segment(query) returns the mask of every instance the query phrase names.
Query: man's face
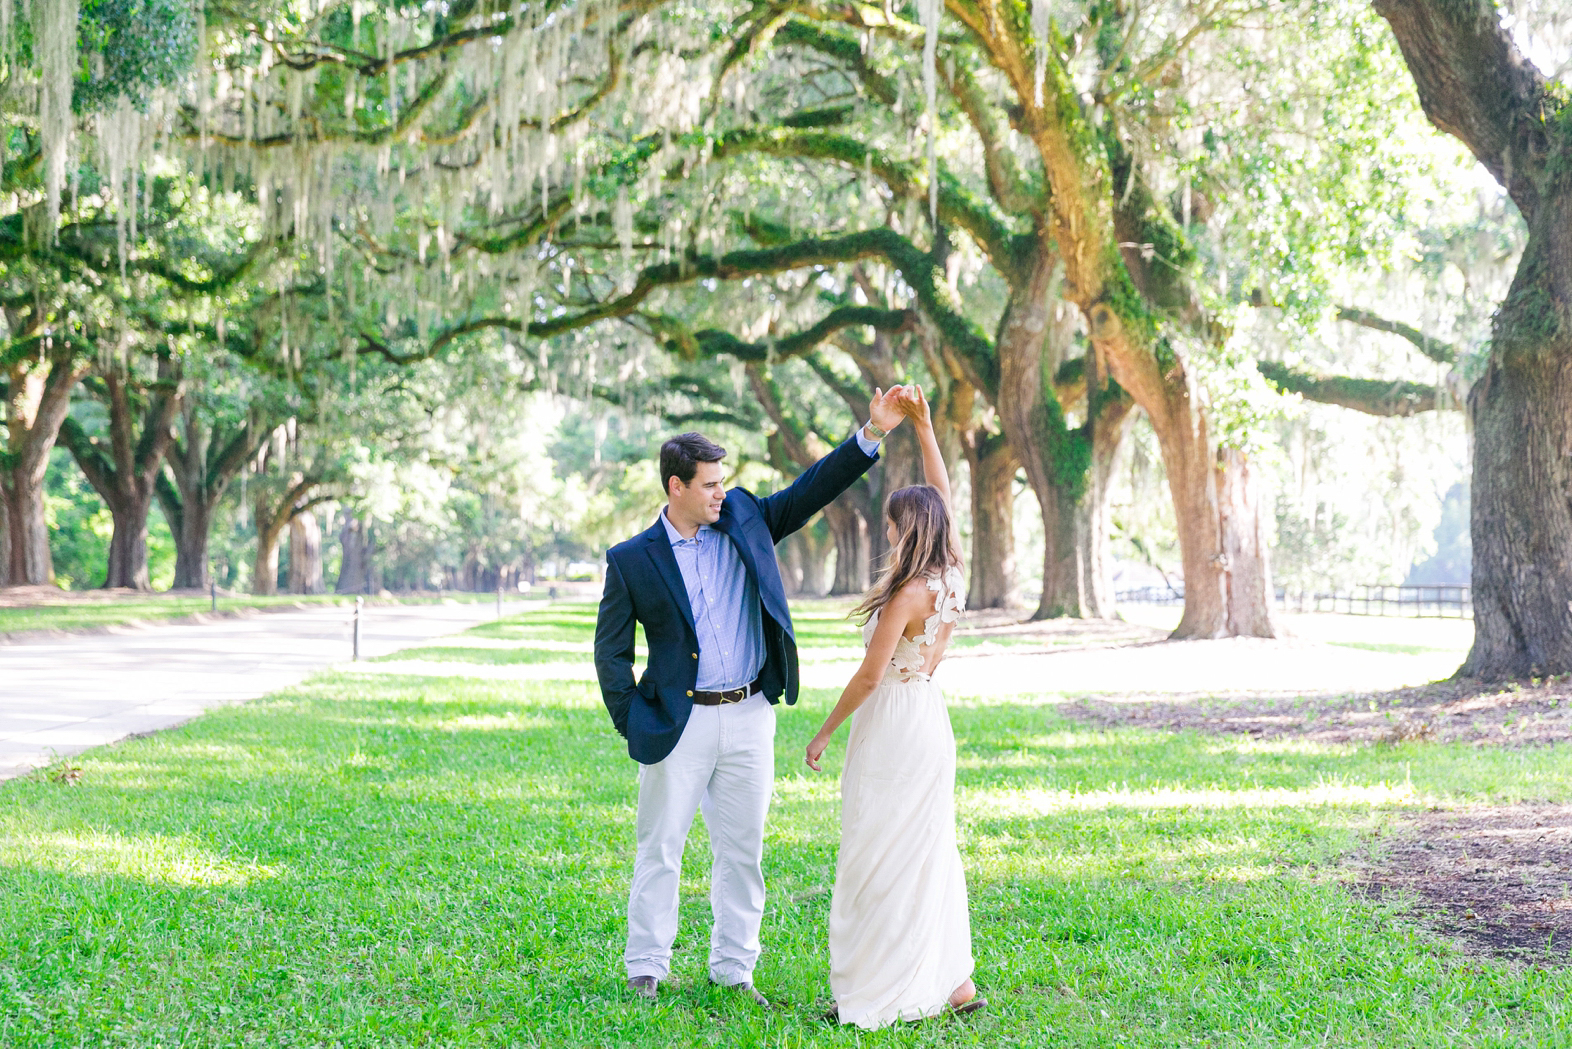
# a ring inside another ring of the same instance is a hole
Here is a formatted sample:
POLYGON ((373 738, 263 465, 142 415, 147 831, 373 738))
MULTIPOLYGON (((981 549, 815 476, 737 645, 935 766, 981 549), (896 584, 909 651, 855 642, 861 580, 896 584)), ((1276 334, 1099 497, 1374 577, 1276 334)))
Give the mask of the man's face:
POLYGON ((719 520, 724 494, 724 469, 720 462, 702 462, 697 464, 695 476, 686 485, 677 477, 671 477, 668 484, 669 516, 675 515, 694 525, 713 524, 719 520))

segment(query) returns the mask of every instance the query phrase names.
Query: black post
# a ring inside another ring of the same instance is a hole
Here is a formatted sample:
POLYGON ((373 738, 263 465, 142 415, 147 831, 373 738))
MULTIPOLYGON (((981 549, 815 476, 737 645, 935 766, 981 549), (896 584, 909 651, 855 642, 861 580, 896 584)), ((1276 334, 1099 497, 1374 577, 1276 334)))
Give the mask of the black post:
POLYGON ((216 586, 216 579, 210 575, 210 593, 211 611, 216 613, 217 609, 216 586))

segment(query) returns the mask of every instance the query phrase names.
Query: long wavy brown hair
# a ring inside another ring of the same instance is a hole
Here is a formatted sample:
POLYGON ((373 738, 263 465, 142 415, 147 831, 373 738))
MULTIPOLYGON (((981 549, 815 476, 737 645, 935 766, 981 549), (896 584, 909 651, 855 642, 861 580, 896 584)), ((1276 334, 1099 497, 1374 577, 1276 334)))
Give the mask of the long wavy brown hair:
POLYGON ((888 554, 884 570, 863 600, 850 614, 864 622, 893 598, 908 583, 917 577, 941 574, 949 566, 961 567, 961 558, 954 539, 949 510, 938 489, 925 484, 900 488, 887 497, 885 513, 895 526, 896 540, 888 554))

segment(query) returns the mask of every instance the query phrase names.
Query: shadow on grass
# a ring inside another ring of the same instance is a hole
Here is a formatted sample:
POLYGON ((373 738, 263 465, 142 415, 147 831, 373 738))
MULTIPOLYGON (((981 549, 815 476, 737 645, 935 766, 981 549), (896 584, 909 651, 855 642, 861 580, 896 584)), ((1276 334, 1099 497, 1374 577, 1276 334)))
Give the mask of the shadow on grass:
POLYGON ((1285 694, 1155 694, 1110 698, 1100 695, 1068 696, 1063 710, 1082 722, 1105 727, 1134 727, 1167 731, 1190 731, 1220 735, 1246 735, 1266 740, 1293 739, 1326 744, 1430 742, 1463 742, 1511 746, 1539 746, 1572 741, 1572 680, 1555 679, 1491 684, 1465 679, 1450 679, 1419 686, 1364 692, 1285 694))
MULTIPOLYGON (((834 695, 817 690, 779 718, 777 793, 765 856, 770 887, 758 984, 783 1005, 763 1014, 706 984, 708 843, 701 823, 690 840, 673 985, 655 1010, 634 1006, 622 990, 620 959, 636 777, 591 685, 327 674, 256 704, 218 711, 177 730, 84 754, 76 787, 34 778, 0 786, 0 1045, 629 1045, 1335 1045, 1554 1044, 1566 1027, 1567 974, 1469 963, 1392 919, 1391 907, 1356 899, 1315 873, 1391 806, 1326 803, 1327 789, 1401 785, 1425 796, 1478 792, 1526 770, 1478 748, 1431 747, 1448 759, 1413 768, 1404 748, 1357 748, 1353 753, 1251 752, 1249 742, 1130 728, 1092 729, 1036 702, 958 710, 960 834, 971 888, 977 979, 996 1007, 973 1023, 936 1022, 866 1035, 823 1027, 814 1018, 829 1000, 825 931, 838 837, 835 775, 803 775, 800 753, 834 695)), ((581 639, 592 614, 552 611, 525 621, 581 639)))

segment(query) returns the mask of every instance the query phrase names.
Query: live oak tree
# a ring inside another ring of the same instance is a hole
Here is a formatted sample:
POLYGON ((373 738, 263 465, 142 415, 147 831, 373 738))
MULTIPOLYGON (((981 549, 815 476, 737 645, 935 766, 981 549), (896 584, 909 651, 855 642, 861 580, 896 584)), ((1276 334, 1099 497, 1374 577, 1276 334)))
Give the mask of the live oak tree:
MULTIPOLYGON (((293 382, 254 362, 270 356, 262 346, 260 325, 245 327, 245 313, 229 316, 222 327, 187 364, 185 372, 186 392, 171 430, 163 471, 157 479, 156 495, 176 545, 173 587, 205 589, 210 585, 209 541, 220 503, 231 492, 236 481, 255 459, 269 435, 292 415, 289 403, 293 382)), ((255 319, 266 322, 266 313, 255 319)))
POLYGON ((87 479, 110 509, 113 525, 104 587, 149 590, 147 523, 164 457, 182 401, 179 365, 165 347, 148 375, 137 375, 137 360, 111 358, 85 379, 107 410, 107 434, 91 434, 75 417, 67 417, 61 428, 61 438, 87 479))
POLYGON ((1376 416, 1410 416, 1420 412, 1460 409, 1462 400, 1456 393, 1464 384, 1455 367, 1461 361, 1456 347, 1402 322, 1391 320, 1365 310, 1343 307, 1336 314, 1338 320, 1397 336, 1408 342, 1428 359, 1453 369, 1444 383, 1423 383, 1404 379, 1390 380, 1318 373, 1276 361, 1264 360, 1257 363, 1257 370, 1283 393, 1299 394, 1307 400, 1334 405, 1376 416))
MULTIPOLYGON (((1140 12, 1114 4, 803 8, 740 3, 714 12, 672 3, 550 3, 531 7, 462 1, 438 8, 338 4, 312 14, 264 4, 207 10, 198 72, 105 167, 131 172, 163 141, 210 194, 236 194, 256 210, 257 242, 277 246, 268 291, 287 301, 309 287, 319 303, 267 345, 285 372, 353 384, 354 368, 447 366, 495 336, 517 340, 519 368, 591 397, 624 384, 641 359, 607 334, 619 325, 691 362, 725 357, 766 366, 833 345, 863 386, 919 374, 945 390, 953 449, 972 463, 981 550, 1001 571, 972 585, 985 604, 1009 591, 1005 515, 1016 462, 1024 465, 1048 530, 1040 615, 1111 611, 1098 553, 1106 548, 1105 473, 1136 402, 1162 435, 1190 583, 1182 634, 1269 632, 1269 576, 1249 457, 1223 421, 1206 373, 1228 334, 1226 284, 1199 253, 1221 194, 1216 159, 1196 154, 1183 180, 1161 158, 1178 137, 1166 130, 1191 99, 1196 41, 1221 38, 1252 5, 1166 4, 1140 12), (862 350, 915 328, 923 330, 923 360, 886 369, 862 350), (764 337, 744 336, 757 303, 728 289, 770 287, 774 313, 764 337)), ((291 486, 297 463, 282 471, 266 524, 313 497, 291 486)), ((311 393, 293 415, 308 432, 334 396, 311 393)), ((68 180, 37 176, 39 201, 74 199, 68 180)), ((52 172, 60 135, 49 133, 34 168, 52 172)), ((129 237, 131 269, 152 261, 129 237)), ((117 104, 115 128, 133 127, 132 114, 117 104)), ((105 211, 124 226, 135 208, 105 211)))
POLYGON ((1472 539, 1475 641, 1460 674, 1492 680, 1572 672, 1572 460, 1566 452, 1572 445, 1572 114, 1567 83, 1547 78, 1520 50, 1497 5, 1487 0, 1377 0, 1375 8, 1389 23, 1413 77, 1424 110, 1436 127, 1464 143, 1512 198, 1527 225, 1528 237, 1512 287, 1494 317, 1488 365, 1469 396, 1474 432, 1472 539))
MULTIPOLYGON (((1109 412, 1127 403, 1109 376, 1147 410, 1162 435, 1191 584, 1182 634, 1270 632, 1269 579, 1259 504, 1247 459, 1211 420, 1188 360, 1228 334, 1202 303, 1179 208, 1154 197, 1145 160, 1125 137, 1155 93, 1162 94, 1189 43, 1244 11, 1178 7, 1160 32, 1112 6, 1072 12, 1073 36, 1045 6, 1041 19, 994 7, 958 4, 918 22, 866 7, 824 12, 742 7, 724 54, 707 53, 705 35, 670 31, 655 74, 677 76, 652 115, 647 92, 622 104, 630 134, 584 141, 569 190, 540 173, 539 198, 517 193, 516 152, 499 151, 518 125, 489 123, 491 138, 471 134, 478 113, 495 114, 491 101, 457 109, 454 135, 413 134, 439 147, 463 140, 465 153, 441 169, 492 172, 492 184, 409 229, 361 238, 383 277, 429 284, 486 269, 499 273, 512 316, 465 309, 419 355, 491 326, 544 340, 619 317, 686 354, 705 347, 661 308, 663 289, 767 278, 865 263, 895 276, 941 337, 946 352, 995 411, 1039 498, 1048 533, 1041 614, 1097 611, 1097 589, 1078 549, 1077 522, 1094 533, 1102 516, 1078 511, 1089 488, 1096 504, 1096 449, 1114 447, 1123 421, 1109 412), (962 122, 982 163, 957 171, 949 158, 913 156, 915 98, 918 64, 926 87, 944 86, 945 100, 925 108, 929 130, 949 115, 962 122), (940 275, 956 237, 982 254, 1002 285, 1001 307, 981 325, 940 275), (1076 426, 1051 384, 1076 344, 1060 303, 1073 306, 1090 337, 1087 395, 1076 426), (761 158, 816 169, 793 197, 727 181, 726 169, 761 165, 761 158), (840 233, 812 227, 837 211, 819 204, 826 195, 871 183, 885 197, 838 214, 879 225, 840 233), (829 106, 834 91, 783 88, 798 57, 840 76, 846 103, 829 106), (765 73, 755 101, 748 75, 759 62, 765 73), (1074 80, 1095 75, 1097 92, 1078 92, 1074 80), (720 250, 738 232, 755 246, 720 250), (750 221, 749 210, 771 211, 771 222, 750 221), (793 223, 816 235, 793 240, 793 223), (622 270, 603 261, 621 250, 622 270), (1065 328, 1052 339, 1048 315, 1065 328)), ((854 306, 842 306, 780 341, 867 323, 854 306)), ((601 101, 605 78, 575 107, 535 118, 538 129, 577 123, 601 101)), ((410 361, 389 332, 361 331, 362 350, 410 361)), ((466 33, 508 36, 508 23, 465 7, 466 33)), ((311 69, 331 46, 303 42, 285 63, 311 69)), ((443 91, 439 65, 422 88, 412 95, 428 104, 443 91)), ((434 27, 424 55, 458 49, 434 27)), ((362 63, 373 74, 396 67, 399 52, 384 64, 362 63)), ((608 57, 617 50, 624 20, 609 37, 608 57)), ((413 326, 426 336, 423 308, 413 326)))
POLYGON ((0 461, 0 585, 47 584, 53 577, 43 499, 43 484, 51 450, 69 410, 72 389, 86 370, 86 349, 71 333, 39 333, 41 311, 32 302, 6 310, 13 335, 0 362, 4 368, 5 426, 6 443, 0 461))
MULTIPOLYGON (((0 220, 0 304, 6 323, 0 346, 0 388, 6 414, 0 464, 0 584, 50 583, 52 575, 42 500, 44 471, 75 387, 95 357, 108 357, 102 340, 121 330, 111 282, 128 280, 128 250, 139 242, 137 216, 158 207, 152 179, 143 180, 130 160, 144 145, 145 109, 152 94, 183 76, 194 51, 194 23, 188 5, 161 0, 130 4, 93 0, 42 0, 17 10, 10 0, 0 2, 0 93, 6 103, 0 117, 0 194, 8 201, 0 220), (116 264, 106 266, 106 242, 116 264)), ((124 535, 113 546, 125 558, 136 544, 124 535)))
POLYGON ((141 235, 127 244, 127 231, 100 231, 97 244, 77 236, 73 253, 96 283, 106 318, 98 352, 80 388, 104 408, 104 432, 90 432, 77 418, 66 419, 61 436, 83 472, 111 510, 113 525, 105 587, 148 588, 146 539, 148 515, 156 496, 176 540, 176 587, 201 587, 207 583, 206 547, 212 507, 234 475, 261 438, 250 425, 215 451, 219 459, 201 482, 193 475, 208 449, 200 411, 188 406, 188 371, 211 379, 220 369, 238 367, 256 372, 283 371, 275 355, 262 356, 270 341, 258 337, 276 297, 263 293, 258 282, 277 246, 233 233, 232 220, 248 218, 244 210, 204 192, 196 178, 145 177, 138 219, 141 235), (173 486, 165 475, 166 457, 175 476, 173 486), (240 323, 226 323, 226 310, 240 323))
MULTIPOLYGON (((1059 11, 959 3, 918 11, 925 24, 870 7, 794 10, 755 4, 742 13, 711 97, 746 99, 747 104, 708 113, 717 129, 698 138, 682 174, 704 178, 719 165, 784 160, 824 172, 803 180, 788 222, 813 229, 826 213, 819 201, 845 172, 925 211, 930 231, 919 221, 789 243, 734 258, 789 266, 876 263, 897 274, 976 389, 989 397, 1042 505, 1046 532, 1042 615, 1096 610, 1084 551, 1101 549, 1095 534, 1078 543, 1082 507, 1096 504, 1096 449, 1116 447, 1126 393, 1153 418, 1168 466, 1185 557, 1187 609, 1179 634, 1270 633, 1270 579, 1256 482, 1247 457, 1217 425, 1193 365, 1228 334, 1199 285, 1194 249, 1186 235, 1189 189, 1178 208, 1153 194, 1153 176, 1134 141, 1156 99, 1178 95, 1176 72, 1192 40, 1227 27, 1244 9, 1175 5, 1158 29, 1112 4, 1059 11), (983 323, 936 274, 959 239, 981 254, 1002 284, 1001 307, 983 323), (930 132, 952 119, 967 145, 916 156, 904 145, 917 129, 900 117, 920 60, 931 99, 924 116, 930 132), (849 86, 837 100, 805 74, 800 92, 768 79, 753 100, 749 61, 769 72, 775 53, 811 72, 836 71, 849 86), (1072 357, 1079 327, 1087 336, 1085 400, 1081 406, 1060 403, 1051 380, 1072 357)), ((698 277, 740 278, 759 272, 689 248, 689 269, 666 277, 646 267, 629 295, 608 300, 638 306, 653 285, 698 277)), ((685 225, 712 241, 725 227, 695 207, 685 225)), ((1084 530, 1095 533, 1100 515, 1089 513, 1084 530)))

